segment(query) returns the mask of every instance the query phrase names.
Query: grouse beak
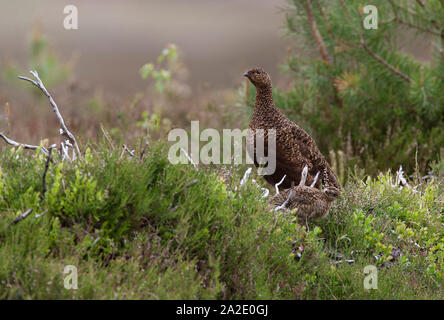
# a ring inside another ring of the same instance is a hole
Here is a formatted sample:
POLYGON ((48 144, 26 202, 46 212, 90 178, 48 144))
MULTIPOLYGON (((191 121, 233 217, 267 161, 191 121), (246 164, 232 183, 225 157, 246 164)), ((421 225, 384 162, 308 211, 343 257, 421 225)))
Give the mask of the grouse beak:
POLYGON ((249 78, 249 76, 247 72, 246 72, 242 75, 244 76, 248 78, 249 78))

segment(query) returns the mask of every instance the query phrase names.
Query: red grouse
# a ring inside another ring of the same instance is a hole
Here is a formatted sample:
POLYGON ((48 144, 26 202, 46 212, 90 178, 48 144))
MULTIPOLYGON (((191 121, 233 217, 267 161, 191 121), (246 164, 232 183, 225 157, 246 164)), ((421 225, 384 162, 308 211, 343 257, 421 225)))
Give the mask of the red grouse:
MULTIPOLYGON (((264 176, 267 182, 274 185, 282 180, 285 174, 286 177, 278 187, 282 189, 286 189, 299 184, 304 166, 308 166, 307 184, 311 184, 318 171, 320 174, 320 178, 315 185, 316 189, 320 187, 320 180, 324 186, 330 186, 340 189, 336 177, 328 163, 319 150, 314 140, 301 128, 285 116, 274 104, 272 94, 272 84, 269 75, 261 68, 255 68, 243 74, 245 75, 256 88, 256 100, 253 114, 248 128, 252 130, 263 129, 265 132, 265 143, 264 147, 265 155, 269 157, 267 149, 267 130, 276 129, 276 169, 274 173, 264 176)), ((256 145, 254 145, 252 157, 257 168, 259 166, 256 149, 256 145)))

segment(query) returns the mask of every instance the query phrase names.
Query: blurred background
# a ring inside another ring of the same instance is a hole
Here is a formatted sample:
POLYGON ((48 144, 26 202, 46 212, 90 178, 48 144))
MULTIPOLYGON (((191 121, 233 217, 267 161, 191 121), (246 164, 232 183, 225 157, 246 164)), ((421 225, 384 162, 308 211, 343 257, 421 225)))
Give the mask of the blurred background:
POLYGON ((94 1, 84 0, 75 1, 79 14, 79 30, 66 31, 63 27, 64 7, 74 2, 67 0, 29 0, 7 1, 2 0, 0 14, 2 25, 0 32, 2 58, 12 60, 21 65, 26 65, 28 45, 34 28, 39 28, 48 38, 62 60, 69 60, 73 55, 76 59, 75 73, 77 80, 95 85, 102 85, 104 89, 117 90, 122 93, 131 93, 144 88, 144 84, 140 79, 137 72, 144 63, 155 60, 163 48, 170 43, 174 43, 182 50, 183 61, 189 70, 189 83, 195 87, 205 84, 218 88, 232 88, 242 80, 242 73, 248 68, 259 65, 264 67, 273 77, 279 80, 278 64, 285 58, 288 39, 284 39, 284 25, 282 8, 287 2, 282 0, 227 0, 223 1, 211 0, 148 0, 98 0, 94 1))
POLYGON ((444 4, 441 0, 419 1, 374 1, 378 11, 378 29, 365 30, 362 25, 364 1, 290 0, 148 0, 118 0, 74 1, 78 11, 79 30, 64 30, 64 7, 72 2, 67 0, 18 0, 0 2, 0 131, 17 141, 33 144, 60 142, 58 123, 41 92, 29 84, 17 79, 17 75, 28 75, 29 69, 36 69, 59 106, 70 129, 78 134, 81 141, 92 143, 103 141, 105 134, 118 143, 137 144, 140 139, 163 139, 172 127, 188 128, 191 120, 199 120, 202 128, 246 128, 254 106, 255 90, 242 75, 249 68, 260 66, 272 75, 275 103, 290 118, 312 135, 343 181, 349 172, 364 169, 371 174, 388 169, 397 169, 402 165, 409 172, 418 169, 425 173, 435 170, 431 167, 444 158, 444 30, 444 4), (322 55, 314 27, 320 36, 328 56, 322 55))

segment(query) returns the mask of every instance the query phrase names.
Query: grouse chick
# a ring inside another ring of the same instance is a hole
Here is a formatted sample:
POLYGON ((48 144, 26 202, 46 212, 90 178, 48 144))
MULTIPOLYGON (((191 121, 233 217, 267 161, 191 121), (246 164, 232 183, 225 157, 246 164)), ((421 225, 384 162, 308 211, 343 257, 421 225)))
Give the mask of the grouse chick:
POLYGON ((305 220, 310 220, 325 217, 328 213, 333 202, 338 198, 340 191, 335 187, 329 186, 322 190, 307 186, 297 186, 284 190, 270 199, 271 203, 276 206, 281 206, 286 201, 288 201, 285 206, 289 210, 297 209, 296 214, 299 217, 305 220), (294 193, 291 196, 290 193, 294 193))
MULTIPOLYGON (((269 183, 273 185, 281 181, 285 174, 286 177, 279 187, 281 189, 286 189, 299 184, 302 171, 304 166, 308 166, 307 184, 311 184, 317 172, 320 172, 320 178, 315 185, 316 189, 320 187, 320 181, 326 186, 331 186, 340 189, 337 179, 328 163, 317 147, 316 142, 301 128, 286 117, 274 104, 272 94, 272 84, 271 79, 267 73, 261 68, 255 68, 243 74, 245 75, 256 88, 256 100, 253 114, 249 124, 249 129, 255 132, 258 128, 265 130, 264 144, 265 157, 270 156, 268 154, 267 130, 276 129, 276 169, 273 174, 264 175, 265 180, 269 183)), ((254 140, 253 150, 254 154, 250 156, 254 159, 255 166, 259 167, 256 151, 256 145, 254 140)))

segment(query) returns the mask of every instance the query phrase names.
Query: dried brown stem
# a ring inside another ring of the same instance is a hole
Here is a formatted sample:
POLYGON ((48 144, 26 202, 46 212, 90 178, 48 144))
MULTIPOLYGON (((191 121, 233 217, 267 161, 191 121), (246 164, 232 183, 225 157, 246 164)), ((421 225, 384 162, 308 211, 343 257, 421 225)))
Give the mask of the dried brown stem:
POLYGON ((416 0, 417 3, 423 8, 427 7, 426 6, 426 4, 421 0, 416 0))
POLYGON ((310 26, 313 38, 314 38, 318 46, 322 59, 328 63, 329 64, 331 64, 330 58, 326 47, 322 37, 317 26, 317 24, 313 14, 313 10, 311 2, 311 0, 306 0, 305 5, 306 12, 307 16, 310 26))
POLYGON ((46 161, 45 164, 44 172, 42 178, 42 192, 40 196, 40 199, 43 200, 45 196, 46 190, 47 192, 47 187, 46 178, 49 167, 49 165, 52 160, 52 150, 55 146, 56 145, 51 145, 49 148, 46 161))
POLYGON ((146 140, 142 151, 140 157, 140 163, 143 163, 143 160, 146 152, 149 145, 149 144, 148 140, 146 140))

